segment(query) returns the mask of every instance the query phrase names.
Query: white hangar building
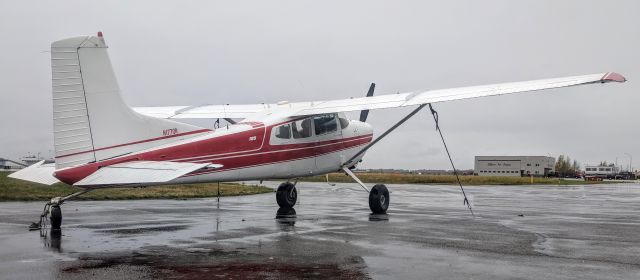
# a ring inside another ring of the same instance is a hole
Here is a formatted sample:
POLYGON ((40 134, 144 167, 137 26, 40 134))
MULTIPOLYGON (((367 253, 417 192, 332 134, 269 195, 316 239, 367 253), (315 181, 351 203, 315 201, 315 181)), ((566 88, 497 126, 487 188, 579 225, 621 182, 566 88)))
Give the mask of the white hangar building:
POLYGON ((546 156, 475 156, 474 173, 479 176, 526 176, 530 175, 537 176, 544 176, 551 172, 555 172, 555 158, 546 156))

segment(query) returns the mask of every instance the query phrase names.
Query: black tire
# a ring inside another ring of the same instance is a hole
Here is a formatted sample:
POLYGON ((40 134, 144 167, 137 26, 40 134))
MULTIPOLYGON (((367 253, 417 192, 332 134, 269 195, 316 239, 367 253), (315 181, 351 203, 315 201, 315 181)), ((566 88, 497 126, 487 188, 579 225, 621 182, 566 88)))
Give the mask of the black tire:
POLYGON ((371 210, 374 214, 385 214, 388 208, 390 200, 389 192, 385 185, 381 184, 376 184, 371 190, 369 194, 369 206, 371 210))
POLYGON ((297 191, 295 187, 292 183, 287 182, 280 184, 276 192, 276 200, 278 205, 282 208, 288 209, 293 207, 296 203, 297 199, 297 191))
POLYGON ((61 228, 62 218, 62 214, 60 206, 52 206, 50 212, 51 210, 50 215, 51 229, 54 230, 60 230, 61 228))

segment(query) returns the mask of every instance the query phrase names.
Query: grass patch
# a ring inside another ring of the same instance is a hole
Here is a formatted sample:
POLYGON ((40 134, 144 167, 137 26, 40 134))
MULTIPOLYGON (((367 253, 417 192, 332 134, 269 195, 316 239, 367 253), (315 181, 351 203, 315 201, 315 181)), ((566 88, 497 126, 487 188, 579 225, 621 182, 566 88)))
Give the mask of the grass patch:
MULTIPOLYGON (((356 174, 363 182, 370 183, 407 184, 458 184, 454 175, 426 175, 393 173, 358 173, 356 174)), ((459 176, 463 185, 531 185, 531 178, 527 177, 510 177, 488 176, 459 176)), ((613 183, 609 181, 605 182, 601 182, 578 180, 567 180, 559 178, 543 178, 533 177, 533 185, 581 185, 590 184, 613 183)), ((354 182, 352 178, 343 173, 330 173, 329 178, 330 182, 346 182, 350 183, 354 182)), ((299 179, 302 181, 313 182, 322 182, 326 181, 325 176, 314 176, 299 179)))
MULTIPOLYGON (((146 187, 142 188, 117 188, 101 189, 95 190, 75 198, 73 200, 117 200, 140 199, 181 199, 211 197, 217 197, 218 183, 209 183, 207 184, 170 185, 146 187)), ((49 186, 8 178, 9 172, 0 172, 0 201, 47 201, 54 197, 65 196, 82 189, 62 183, 59 183, 49 186)), ((220 183, 220 196, 232 196, 256 194, 273 192, 272 188, 254 185, 247 185, 232 183, 220 183)))

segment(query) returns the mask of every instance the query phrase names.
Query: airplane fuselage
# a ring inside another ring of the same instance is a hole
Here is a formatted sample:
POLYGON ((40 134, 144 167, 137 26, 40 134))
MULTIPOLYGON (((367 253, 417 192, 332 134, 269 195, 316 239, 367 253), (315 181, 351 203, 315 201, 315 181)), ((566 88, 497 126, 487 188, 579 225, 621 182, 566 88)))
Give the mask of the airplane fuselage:
MULTIPOLYGON (((281 178, 293 178, 323 174, 340 170, 343 165, 365 145, 371 141, 373 136, 372 128, 369 124, 353 120, 348 121, 338 114, 328 114, 323 116, 314 116, 306 118, 300 118, 266 124, 261 122, 243 122, 214 130, 206 131, 195 137, 161 147, 120 156, 110 159, 57 170, 55 176, 65 183, 72 184, 93 173, 101 167, 131 161, 162 161, 222 164, 221 168, 202 169, 168 182, 165 184, 216 182, 281 178)), ((162 133, 180 135, 170 130, 162 133)), ((164 140, 173 135, 165 135, 164 140)), ((358 162, 362 155, 353 162, 358 162)))

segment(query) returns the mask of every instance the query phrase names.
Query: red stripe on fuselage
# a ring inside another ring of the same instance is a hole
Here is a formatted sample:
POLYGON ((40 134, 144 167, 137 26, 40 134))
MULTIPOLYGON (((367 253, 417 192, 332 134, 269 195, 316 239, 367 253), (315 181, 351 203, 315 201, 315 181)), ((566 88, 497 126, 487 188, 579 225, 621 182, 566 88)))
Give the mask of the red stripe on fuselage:
MULTIPOLYGON (((206 160, 201 163, 208 162, 224 165, 224 168, 213 170, 219 172, 253 166, 270 164, 295 160, 313 157, 338 151, 362 145, 371 141, 371 136, 367 137, 354 137, 354 139, 348 139, 328 145, 324 145, 319 141, 317 146, 313 146, 294 149, 259 151, 261 152, 230 157, 206 160)), ((210 171, 202 171, 207 174, 210 171)), ((197 171, 191 174, 198 174, 197 171)))
POLYGON ((175 158, 171 161, 190 162, 205 162, 225 158, 230 158, 249 155, 249 154, 283 152, 296 149, 303 149, 320 148, 324 146, 329 146, 343 143, 346 141, 352 141, 362 139, 371 138, 371 135, 365 135, 363 136, 359 136, 341 139, 325 140, 326 141, 291 144, 269 145, 269 150, 247 151, 228 153, 208 154, 195 157, 181 158, 175 158))
POLYGON ((234 170, 247 168, 267 165, 271 164, 275 164, 293 161, 311 158, 335 152, 337 152, 353 148, 367 144, 369 141, 356 145, 354 145, 336 150, 328 151, 324 153, 315 153, 310 156, 283 160, 279 161, 272 161, 270 162, 251 165, 242 166, 235 168, 229 168, 209 170, 197 171, 188 174, 182 177, 188 177, 201 175, 219 172, 234 170))

